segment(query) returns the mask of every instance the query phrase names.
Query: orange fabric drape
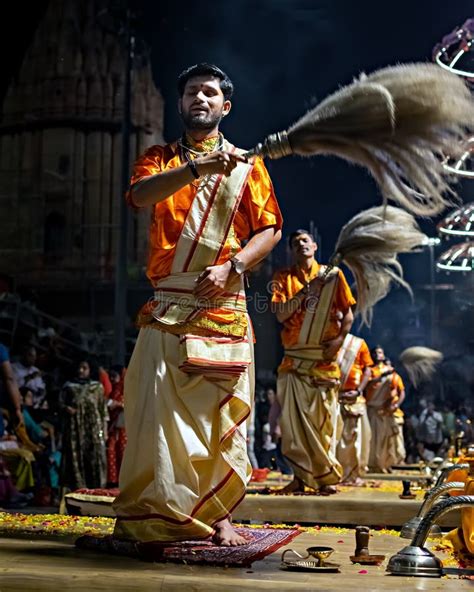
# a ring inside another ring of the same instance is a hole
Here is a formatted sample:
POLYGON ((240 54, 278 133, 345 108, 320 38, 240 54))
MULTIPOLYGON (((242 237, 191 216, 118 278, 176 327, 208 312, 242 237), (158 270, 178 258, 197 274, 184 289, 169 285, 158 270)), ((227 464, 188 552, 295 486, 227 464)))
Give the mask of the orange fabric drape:
MULTIPOLYGON (((282 216, 274 192, 271 180, 262 159, 257 157, 234 220, 233 228, 217 262, 223 263, 240 251, 242 242, 261 229, 272 226, 280 229, 282 225, 282 216)), ((190 183, 166 199, 153 206, 149 233, 150 245, 147 269, 147 275, 153 285, 160 279, 169 275, 171 268, 177 242, 185 222, 188 211, 197 191, 197 185, 190 183)), ((169 144, 165 146, 154 146, 149 149, 135 163, 131 180, 131 187, 143 178, 181 166, 182 162, 176 144, 169 144)), ((126 197, 129 204, 133 206, 132 195, 130 190, 126 197)))
MULTIPOLYGON (((387 404, 397 401, 400 394, 405 388, 402 378, 397 372, 393 372, 391 378, 390 399, 387 400, 387 404)), ((383 363, 371 367, 371 377, 376 378, 380 376, 390 368, 383 363)), ((374 393, 379 386, 379 383, 373 383, 368 385, 365 392, 366 400, 370 401, 374 393)))
MULTIPOLYGON (((277 272, 274 276, 272 284, 272 303, 284 303, 290 300, 309 282, 317 276, 320 268, 318 262, 314 261, 309 273, 295 265, 277 272)), ((356 302, 342 271, 339 271, 338 284, 330 313, 330 320, 323 336, 323 341, 328 341, 338 336, 341 324, 341 311, 346 311, 356 302)), ((281 336, 283 346, 288 347, 297 344, 305 313, 304 307, 294 313, 283 325, 281 336)), ((336 362, 330 362, 322 361, 315 364, 315 374, 321 377, 336 378, 340 375, 336 362)), ((293 365, 292 359, 284 358, 279 370, 284 371, 291 370, 293 365)))
POLYGON ((359 351, 353 364, 350 370, 347 378, 341 390, 345 391, 352 390, 356 390, 359 386, 362 380, 364 369, 373 365, 373 361, 370 354, 369 349, 365 341, 362 341, 359 351))

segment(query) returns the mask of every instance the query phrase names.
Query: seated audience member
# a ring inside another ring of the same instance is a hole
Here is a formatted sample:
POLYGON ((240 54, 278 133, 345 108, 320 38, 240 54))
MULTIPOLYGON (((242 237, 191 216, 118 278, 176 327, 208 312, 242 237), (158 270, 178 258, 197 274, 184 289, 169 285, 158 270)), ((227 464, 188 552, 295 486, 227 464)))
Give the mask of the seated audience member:
POLYGON ((19 388, 26 387, 31 391, 33 398, 33 408, 38 409, 45 398, 46 392, 46 387, 40 369, 35 365, 37 360, 37 353, 36 348, 32 345, 26 345, 22 351, 20 361, 13 363, 12 368, 19 388))

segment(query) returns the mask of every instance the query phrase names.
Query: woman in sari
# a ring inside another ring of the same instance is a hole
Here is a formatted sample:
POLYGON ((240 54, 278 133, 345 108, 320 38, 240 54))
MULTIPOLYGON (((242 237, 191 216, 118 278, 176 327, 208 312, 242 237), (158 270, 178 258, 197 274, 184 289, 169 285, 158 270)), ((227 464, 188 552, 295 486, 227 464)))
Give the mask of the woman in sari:
POLYGON ((100 382, 91 378, 91 366, 89 362, 84 360, 79 363, 74 379, 65 383, 60 396, 60 406, 63 417, 62 444, 62 459, 61 476, 62 486, 72 490, 80 488, 97 488, 104 487, 106 483, 106 435, 107 409, 103 388, 100 382))

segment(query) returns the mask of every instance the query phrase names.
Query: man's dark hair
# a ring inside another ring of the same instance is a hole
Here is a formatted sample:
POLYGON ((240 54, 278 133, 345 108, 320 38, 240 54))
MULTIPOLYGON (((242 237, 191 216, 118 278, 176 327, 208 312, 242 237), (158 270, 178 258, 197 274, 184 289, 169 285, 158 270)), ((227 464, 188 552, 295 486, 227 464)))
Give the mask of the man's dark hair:
POLYGON ((178 87, 179 97, 183 96, 186 83, 192 78, 199 76, 208 75, 216 77, 220 80, 220 87, 223 93, 225 100, 230 100, 233 94, 234 87, 232 82, 225 72, 213 64, 205 63, 200 63, 189 67, 180 74, 178 78, 178 87))
POLYGON ((305 229, 297 229, 289 235, 288 244, 289 242, 290 249, 293 245, 293 239, 302 234, 306 234, 307 235, 311 238, 313 242, 315 242, 315 238, 311 232, 305 229))

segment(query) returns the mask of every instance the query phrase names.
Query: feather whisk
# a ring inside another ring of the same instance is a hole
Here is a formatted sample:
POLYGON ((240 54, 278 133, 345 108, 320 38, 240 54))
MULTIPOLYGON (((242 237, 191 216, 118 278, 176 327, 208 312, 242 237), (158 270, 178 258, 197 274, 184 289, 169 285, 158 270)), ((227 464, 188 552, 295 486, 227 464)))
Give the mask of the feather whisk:
POLYGON ((443 359, 443 354, 439 351, 422 346, 414 346, 406 349, 400 354, 399 359, 408 373, 411 382, 416 387, 422 382, 431 379, 436 369, 436 367, 443 359))
POLYGON ((443 157, 448 153, 454 155, 461 140, 474 130, 474 103, 469 90, 461 78, 430 63, 416 63, 383 68, 367 76, 363 75, 351 84, 338 90, 309 111, 287 130, 268 136, 264 142, 248 153, 278 158, 292 154, 307 156, 322 154, 334 155, 367 168, 375 178, 385 202, 392 200, 416 215, 435 216, 454 201, 455 193, 449 185, 450 174, 442 165, 443 157))
POLYGON ((362 323, 370 326, 374 305, 387 295, 393 282, 404 287, 411 293, 410 285, 403 279, 403 270, 398 258, 399 253, 408 253, 425 242, 427 238, 420 230, 412 214, 402 209, 392 206, 378 206, 361 212, 355 216, 342 228, 337 241, 334 254, 327 269, 344 262, 353 274, 357 288, 357 312, 361 317, 362 323))

